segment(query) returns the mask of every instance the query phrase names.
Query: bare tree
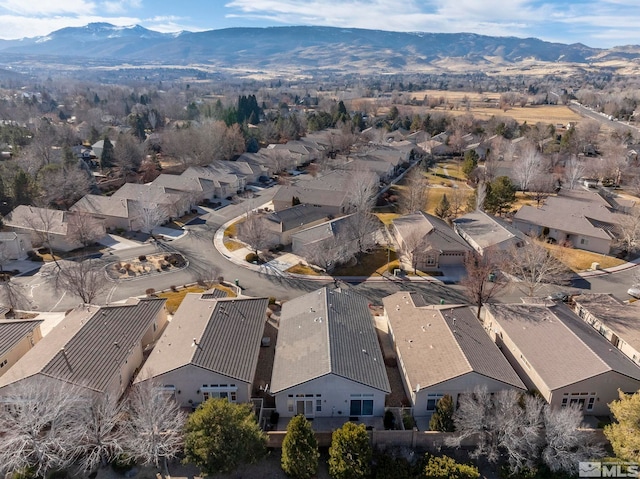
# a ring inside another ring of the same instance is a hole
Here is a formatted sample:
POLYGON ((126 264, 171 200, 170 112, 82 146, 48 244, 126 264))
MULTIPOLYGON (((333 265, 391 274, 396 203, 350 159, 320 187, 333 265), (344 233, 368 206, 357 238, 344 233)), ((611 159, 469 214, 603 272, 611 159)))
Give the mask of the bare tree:
POLYGON ((459 216, 462 212, 464 208, 468 198, 463 189, 454 184, 454 186, 449 194, 449 198, 450 208, 451 214, 454 218, 459 216))
POLYGON ((17 309, 29 309, 30 302, 27 296, 18 283, 13 282, 9 276, 5 275, 0 275, 0 303, 7 305, 10 309, 14 311, 17 309))
POLYGON ((378 190, 378 182, 375 174, 366 170, 354 170, 351 176, 348 186, 348 200, 351 211, 364 212, 369 213, 375 203, 375 196, 378 190))
POLYGON ((578 474, 578 462, 583 461, 590 461, 601 457, 605 454, 601 445, 597 443, 590 432, 582 428, 583 414, 580 409, 573 407, 554 409, 547 405, 544 410, 545 447, 542 451, 542 459, 552 472, 564 471, 573 474, 578 474))
POLYGON ((523 148, 518 159, 514 163, 513 168, 516 178, 519 182, 521 191, 527 191, 534 178, 542 173, 542 158, 535 145, 529 144, 523 148))
POLYGON ((88 172, 76 166, 65 166, 58 164, 51 164, 40 170, 38 177, 42 195, 42 199, 46 205, 52 205, 64 208, 68 208, 83 196, 89 193, 93 181, 88 172))
POLYGON ((67 216, 68 225, 67 228, 67 238, 74 243, 79 243, 84 247, 90 246, 103 236, 105 231, 103 226, 100 220, 89 213, 80 211, 76 212, 70 213, 67 216))
POLYGON ((237 229, 238 229, 237 237, 251 247, 255 254, 258 255, 259 251, 269 246, 272 235, 271 231, 269 230, 264 216, 254 211, 248 213, 245 221, 239 224, 237 229))
POLYGON ((119 168, 121 175, 126 176, 127 174, 137 172, 141 165, 144 158, 144 152, 142 146, 133 135, 126 134, 120 134, 115 143, 114 151, 115 163, 119 168))
POLYGON ((467 254, 464 263, 467 273, 460 283, 465 289, 472 302, 477 306, 477 317, 479 320, 482 306, 496 296, 507 284, 500 270, 503 263, 501 253, 490 248, 481 255, 475 251, 467 254))
POLYGON ((569 159, 565 161, 564 173, 564 177, 566 184, 569 189, 575 189, 578 185, 580 180, 585 174, 586 170, 586 166, 583 161, 578 159, 576 155, 571 155, 569 159))
POLYGON ((412 269, 416 275, 418 265, 426 252, 424 247, 425 239, 424 234, 417 228, 413 228, 403 237, 402 250, 402 254, 409 259, 412 269))
POLYGON ((404 213, 411 213, 426 210, 428 198, 429 187, 429 183, 428 179, 419 168, 414 168, 406 175, 404 189, 402 190, 401 201, 401 208, 404 213))
POLYGON ((617 229, 617 243, 629 254, 630 254, 640 249, 640 207, 636 207, 622 217, 617 229))
POLYGON ((0 410, 0 473, 15 473, 30 469, 36 477, 46 477, 52 471, 62 469, 71 465, 75 458, 77 440, 82 434, 79 423, 76 419, 76 408, 80 400, 78 389, 69 384, 58 381, 30 378, 14 384, 3 396, 3 406, 0 410))
POLYGON ((108 394, 100 394, 84 399, 75 412, 75 418, 82 426, 82 436, 77 438, 78 442, 78 466, 83 472, 90 473, 95 471, 100 467, 104 467, 122 452, 122 444, 124 440, 122 427, 123 413, 121 405, 108 394))
POLYGON ((155 227, 162 225, 167 220, 170 215, 167 210, 167 206, 158 203, 141 200, 129 202, 135 220, 131 221, 136 224, 132 228, 136 227, 143 233, 151 234, 155 227))
POLYGON ((543 245, 539 240, 532 238, 524 245, 520 247, 512 246, 507 253, 507 261, 504 262, 505 269, 519 280, 517 286, 526 294, 530 297, 535 296, 536 292, 546 283, 560 282, 568 277, 570 272, 564 264, 556 257, 551 254, 543 245))
POLYGON ((89 258, 78 262, 66 261, 59 263, 59 269, 56 279, 56 287, 62 290, 79 297, 86 304, 90 304, 102 293, 107 289, 109 283, 104 269, 106 264, 98 259, 89 258))
POLYGON ((325 271, 330 272, 337 266, 350 260, 354 256, 353 245, 346 232, 339 230, 330 237, 311 244, 305 248, 303 256, 307 261, 324 269, 325 271))
POLYGON ((480 181, 478 184, 476 189, 475 208, 476 211, 482 211, 484 207, 484 203, 486 198, 486 184, 484 181, 480 181))
POLYGON ((180 452, 183 442, 183 433, 186 417, 175 399, 165 393, 151 381, 146 381, 133 387, 130 391, 126 401, 127 420, 124 424, 124 432, 125 436, 124 449, 131 454, 145 465, 153 465, 159 469, 162 463, 167 476, 169 475, 168 466, 168 460, 172 459, 180 452))
POLYGON ((366 252, 376 244, 376 234, 379 230, 381 226, 380 220, 374 215, 367 211, 357 211, 346 219, 347 230, 349 231, 348 236, 353 245, 353 252, 357 254, 361 254, 366 252))

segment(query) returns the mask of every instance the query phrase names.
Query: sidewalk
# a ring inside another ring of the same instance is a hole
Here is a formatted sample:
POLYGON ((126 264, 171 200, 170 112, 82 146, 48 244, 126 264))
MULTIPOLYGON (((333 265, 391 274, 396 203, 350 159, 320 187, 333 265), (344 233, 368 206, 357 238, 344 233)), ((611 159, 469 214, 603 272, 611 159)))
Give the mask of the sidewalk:
MULTIPOLYGON (((286 270, 303 260, 294 254, 284 254, 273 260, 262 265, 251 264, 246 261, 246 256, 253 251, 245 247, 230 252, 224 244, 224 232, 228 227, 242 218, 244 214, 232 219, 223 224, 216 232, 214 236, 214 246, 221 255, 238 266, 260 273, 303 279, 309 281, 333 281, 335 277, 328 275, 306 275, 294 273, 288 273, 286 270)), ((429 282, 445 284, 458 283, 462 276, 458 270, 451 272, 451 276, 440 276, 436 277, 426 276, 404 276, 400 277, 388 276, 358 276, 338 277, 341 281, 352 282, 368 281, 421 282, 429 282)), ((606 269, 575 273, 583 278, 610 274, 636 267, 640 264, 640 258, 624 264, 606 269)), ((271 206, 271 201, 258 207, 263 208, 271 206)))

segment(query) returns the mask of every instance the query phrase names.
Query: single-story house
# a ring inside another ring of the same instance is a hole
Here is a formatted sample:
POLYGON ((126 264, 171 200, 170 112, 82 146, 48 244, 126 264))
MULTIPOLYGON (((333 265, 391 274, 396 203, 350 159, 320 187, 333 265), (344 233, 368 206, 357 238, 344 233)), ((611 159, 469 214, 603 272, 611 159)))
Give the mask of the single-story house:
POLYGON ((423 212, 415 212, 398 218, 393 221, 391 229, 392 234, 404 256, 404 261, 413 269, 424 271, 434 271, 446 266, 463 266, 466 254, 472 250, 469 245, 461 238, 455 232, 444 220, 423 212))
POLYGON ((40 327, 42 320, 0 319, 0 376, 3 375, 42 338, 40 327))
MULTIPOLYGON (((64 211, 23 205, 19 205, 8 215, 3 220, 4 224, 13 231, 19 234, 29 234, 34 247, 39 247, 45 244, 58 251, 69 251, 82 247, 81 235, 78 227, 86 228, 90 224, 78 219, 76 213, 64 211)), ((104 223, 97 221, 92 221, 89 226, 95 230, 92 235, 98 238, 104 236, 106 232, 104 223)), ((86 234, 86 231, 81 234, 86 234)))
POLYGON ((240 179, 237 175, 211 168, 207 166, 203 167, 199 167, 191 166, 180 175, 181 177, 197 179, 201 184, 203 191, 203 199, 206 198, 210 200, 217 198, 224 198, 235 195, 244 188, 245 181, 240 179))
POLYGON ((194 206, 202 201, 206 198, 211 200, 214 190, 213 183, 195 176, 182 174, 181 175, 169 174, 160 174, 150 185, 164 188, 167 193, 182 195, 189 199, 190 206, 194 206))
POLYGON ((304 204, 300 204, 271 213, 266 216, 267 222, 267 226, 272 234, 271 244, 280 244, 287 245, 291 243, 292 235, 305 229, 319 224, 327 220, 330 215, 324 208, 304 204))
POLYGON ((583 294, 573 297, 573 308, 576 314, 608 340, 614 347, 618 349, 636 364, 640 365, 640 301, 628 303, 623 303, 610 294, 597 294, 583 294))
POLYGON ((468 243, 474 250, 481 254, 489 249, 502 250, 508 250, 513 247, 522 247, 526 242, 526 235, 522 232, 504 221, 482 211, 478 210, 466 214, 453 220, 453 230, 468 243))
POLYGON ((563 303, 556 303, 552 305, 514 304, 494 304, 487 305, 484 326, 529 389, 538 391, 551 406, 557 408, 576 405, 587 415, 606 415, 610 413, 608 404, 618 398, 618 390, 632 394, 640 389, 640 367, 632 362, 618 348, 613 348, 610 342, 580 318, 563 303))
POLYGON ((407 292, 399 292, 383 298, 384 314, 395 350, 405 391, 413 407, 413 416, 429 416, 435 411, 436 403, 445 395, 451 396, 456 406, 459 395, 472 392, 476 386, 485 386, 492 393, 507 389, 526 390, 524 383, 485 331, 475 315, 468 306, 427 305, 419 294, 407 292))
POLYGON ((132 221, 130 218, 130 199, 108 196, 89 194, 83 197, 70 207, 70 211, 84 213, 91 215, 101 222, 105 228, 114 230, 121 229, 126 231, 132 229, 132 221))
POLYGON ((26 259, 28 251, 32 250, 31 239, 30 234, 23 233, 19 234, 12 231, 10 232, 0 232, 0 261, 7 261, 26 259))
POLYGON ((303 413, 307 418, 332 417, 358 418, 383 415, 386 395, 390 393, 390 386, 367 299, 351 291, 326 287, 283 303, 270 390, 271 394, 275 396, 276 408, 281 417, 291 417, 303 413))
POLYGON ((279 211, 292 207, 295 198, 299 199, 300 203, 316 207, 320 207, 330 215, 335 216, 339 216, 346 213, 349 207, 348 194, 346 191, 312 188, 291 185, 287 186, 281 186, 273 197, 274 211, 279 211))
POLYGON ((524 206, 520 208, 513 218, 513 226, 525 234, 532 236, 542 236, 559 244, 567 243, 576 248, 603 254, 609 254, 615 238, 616 225, 623 221, 623 215, 616 212, 598 193, 584 190, 563 190, 556 196, 549 196, 541 206, 524 206))
POLYGON ((353 237, 350 234, 350 219, 351 215, 347 215, 334 219, 304 229, 292 235, 291 234, 292 248, 292 253, 303 257, 307 255, 310 249, 314 249, 321 248, 324 242, 331 242, 336 240, 343 241, 353 237))
POLYGON ((218 289, 209 292, 187 294, 135 381, 136 383, 152 380, 174 396, 182 407, 194 407, 212 397, 226 398, 231 402, 245 403, 250 401, 261 342, 263 336, 268 302, 267 298, 225 298, 226 294, 218 289))
POLYGON ((0 379, 0 397, 14 385, 21 382, 45 378, 79 386, 92 392, 108 394, 112 397, 119 398, 133 380, 135 373, 143 363, 143 352, 159 338, 167 322, 166 299, 140 299, 132 298, 125 303, 106 306, 81 305, 67 314, 64 319, 25 354, 0 379))

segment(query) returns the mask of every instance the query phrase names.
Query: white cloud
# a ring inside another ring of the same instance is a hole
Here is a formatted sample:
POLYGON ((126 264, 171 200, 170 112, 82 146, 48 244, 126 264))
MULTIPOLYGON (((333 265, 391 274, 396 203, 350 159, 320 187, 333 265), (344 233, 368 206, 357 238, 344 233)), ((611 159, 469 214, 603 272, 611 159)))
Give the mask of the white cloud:
POLYGON ((140 8, 142 4, 141 0, 108 0, 102 2, 101 7, 102 10, 109 14, 121 14, 126 12, 132 9, 140 8))
POLYGON ((129 17, 111 17, 107 18, 95 16, 80 16, 76 17, 60 16, 45 18, 4 15, 0 15, 0 38, 11 39, 40 36, 44 36, 56 30, 66 27, 78 27, 86 25, 93 22, 102 22, 106 21, 115 25, 122 26, 132 25, 140 22, 139 18, 129 17))
POLYGON ((95 2, 83 0, 66 0, 62 1, 52 0, 4 0, 0 2, 0 9, 19 15, 26 15, 43 16, 67 14, 92 14, 96 8, 95 2))

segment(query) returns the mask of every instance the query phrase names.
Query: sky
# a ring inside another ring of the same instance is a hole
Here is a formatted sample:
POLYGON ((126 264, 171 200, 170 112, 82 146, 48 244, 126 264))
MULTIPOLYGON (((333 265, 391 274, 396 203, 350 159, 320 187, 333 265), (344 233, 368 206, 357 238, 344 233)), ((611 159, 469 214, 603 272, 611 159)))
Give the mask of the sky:
POLYGON ((236 27, 255 27, 305 25, 331 26, 345 28, 363 28, 396 31, 457 33, 466 32, 496 36, 537 37, 543 40, 565 43, 582 43, 591 47, 606 48, 619 45, 640 44, 640 0, 347 0, 0 0, 0 39, 17 39, 27 37, 43 36, 58 29, 70 26, 83 26, 91 22, 108 22, 118 26, 139 25, 161 32, 197 31, 236 27))

